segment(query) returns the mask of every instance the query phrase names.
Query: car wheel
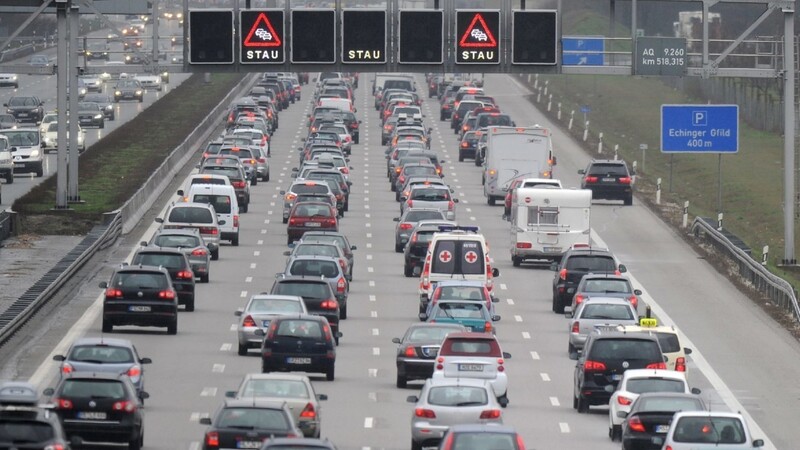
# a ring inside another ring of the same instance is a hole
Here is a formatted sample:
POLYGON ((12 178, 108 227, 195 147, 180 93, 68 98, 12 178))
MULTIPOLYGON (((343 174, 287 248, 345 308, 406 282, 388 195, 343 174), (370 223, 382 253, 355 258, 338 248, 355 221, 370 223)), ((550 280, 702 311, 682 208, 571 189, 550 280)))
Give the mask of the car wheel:
POLYGON ((407 277, 412 277, 413 275, 413 266, 411 265, 405 264, 404 267, 404 276, 407 277))
POLYGON ((475 166, 479 166, 481 165, 481 161, 476 155, 476 158, 474 160, 474 164, 475 166))
POLYGON ((354 144, 359 144, 359 137, 357 134, 354 138, 354 144))
POLYGON ((40 166, 36 171, 36 176, 38 177, 42 177, 43 175, 43 168, 40 166))
POLYGON ((568 343, 568 355, 570 355, 573 353, 577 353, 578 351, 577 349, 572 343, 568 343))
POLYGON ((487 204, 494 207, 496 199, 492 196, 490 194, 487 198, 487 204))
POLYGON ((241 212, 243 213, 247 213, 249 209, 249 202, 244 202, 241 208, 241 212))
POLYGON ((465 158, 464 159, 463 153, 459 151, 459 155, 458 160, 459 162, 463 162, 465 158))
POLYGON ((142 103, 143 101, 143 97, 141 97, 138 99, 139 103, 142 103))
POLYGON ((287 237, 287 245, 288 245, 292 244, 294 240, 293 241, 292 237, 287 237))
POLYGON ((337 347, 339 344, 339 338, 340 337, 336 336, 334 337, 334 341, 337 347))
POLYGON ((412 439, 411 444, 411 450, 422 450, 422 444, 417 442, 412 439))
POLYGON ((340 307, 340 312, 339 317, 342 321, 343 320, 347 319, 347 305, 345 304, 344 306, 340 307))
POLYGON ((7 174, 5 178, 7 184, 13 184, 14 180, 13 170, 7 174))
POLYGON ((209 274, 207 273, 205 274, 200 276, 200 279, 201 283, 209 283, 209 274))
POLYGON ((112 114, 109 119, 109 120, 114 121, 115 119, 115 114, 112 114))
POLYGON ((217 249, 211 253, 211 259, 216 261, 217 260, 219 259, 219 250, 217 249))
POLYGON ((395 252, 398 253, 403 252, 403 245, 398 243, 396 243, 395 246, 395 252))
POLYGON ((234 246, 239 246, 239 237, 238 232, 234 238, 232 238, 231 243, 234 246))
POLYGON ((632 205, 633 201, 633 197, 632 194, 630 195, 624 199, 624 205, 628 206, 632 205))
POLYGON ((177 319, 176 317, 167 327, 167 334, 172 335, 176 335, 177 333, 177 319))
POLYGON ((248 351, 248 347, 247 346, 240 343, 239 345, 238 343, 238 355, 243 356, 247 355, 248 351))
POLYGON ((514 267, 518 267, 520 266, 522 262, 522 257, 512 256, 512 263, 514 267))
POLYGON ((251 181, 252 186, 256 186, 258 183, 258 178, 256 175, 251 181))
POLYGON ((563 314, 565 306, 561 300, 558 295, 554 295, 552 307, 554 312, 558 314, 563 314))
POLYGON ((100 129, 104 129, 105 127, 105 126, 104 122, 101 122, 98 127, 100 129))
POLYGON ((285 216, 282 220, 284 224, 287 224, 288 222, 288 218, 286 217, 285 216))
POLYGON ((577 398, 577 409, 578 413, 587 413, 589 410, 589 400, 584 398, 580 396, 577 398))
POLYGON ((396 376, 396 387, 401 388, 406 388, 407 386, 407 378, 399 373, 399 370, 396 376))
POLYGON ((195 303, 194 296, 187 301, 187 302, 185 306, 185 310, 188 312, 193 312, 195 309, 195 303))
POLYGON ((262 373, 269 373, 270 371, 269 367, 266 364, 262 359, 262 373))
POLYGON ((621 425, 612 425, 609 429, 609 437, 612 441, 621 440, 621 434, 622 432, 621 425))
POLYGON ((335 367, 332 363, 326 371, 326 380, 329 381, 334 381, 335 375, 335 367))
POLYGON ((113 332, 113 326, 110 321, 103 319, 102 324, 102 332, 105 333, 109 333, 113 332))
POLYGON ((142 446, 142 442, 143 438, 142 439, 141 430, 140 433, 129 442, 128 449, 131 450, 140 450, 142 446))
POLYGON ((506 408, 509 402, 507 392, 502 395, 496 398, 501 405, 501 407, 506 408))

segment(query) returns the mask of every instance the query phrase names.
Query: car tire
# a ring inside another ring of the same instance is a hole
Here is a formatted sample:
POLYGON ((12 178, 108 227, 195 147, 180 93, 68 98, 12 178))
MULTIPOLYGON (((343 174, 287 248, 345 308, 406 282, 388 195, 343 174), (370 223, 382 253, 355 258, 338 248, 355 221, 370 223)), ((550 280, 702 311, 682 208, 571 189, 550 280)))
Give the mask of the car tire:
POLYGON ((282 220, 284 224, 287 224, 288 222, 288 218, 286 217, 285 216, 282 220))
POLYGON ((326 380, 329 381, 334 381, 335 377, 335 366, 332 364, 327 368, 326 373, 326 380))
POLYGON ((403 252, 403 248, 402 244, 396 243, 395 244, 395 251, 396 253, 400 253, 403 252))
POLYGON ((287 245, 290 245, 295 241, 291 238, 293 237, 287 237, 287 245))
POLYGON ((262 368, 261 372, 264 373, 270 373, 270 370, 263 360, 262 361, 262 368))
POLYGON ((233 239, 232 237, 231 244, 234 246, 239 246, 239 234, 237 233, 233 239))
POLYGON ((130 441, 128 447, 129 450, 139 450, 143 447, 142 446, 143 437, 140 430, 139 434, 130 441))
POLYGON ((568 356, 572 354, 573 353, 577 353, 578 351, 576 347, 571 343, 568 343, 568 356))
POLYGON ((219 250, 218 250, 211 252, 211 260, 213 260, 215 261, 219 259, 219 250))
POLYGON ((422 444, 417 442, 412 439, 411 444, 411 450, 422 450, 423 448, 422 444))
POLYGON ((354 138, 354 144, 359 144, 359 137, 357 134, 354 138))
POLYGON ((631 206, 633 203, 633 198, 632 194, 631 194, 622 201, 624 201, 624 205, 629 206, 631 206))
POLYGON ((458 161, 461 162, 463 162, 465 158, 464 159, 463 153, 459 151, 458 161))
POLYGON ((185 311, 189 312, 193 312, 195 309, 195 301, 194 297, 192 297, 186 302, 185 307, 185 311))
POLYGON ((334 341, 336 346, 340 345, 339 344, 339 338, 338 336, 334 336, 334 341))
POLYGON ((480 166, 481 164, 481 160, 476 156, 474 160, 474 165, 476 166, 480 166))
POLYGON ((6 174, 6 175, 5 179, 7 184, 13 184, 14 180, 13 170, 6 174))
POLYGON ((520 267, 520 266, 522 262, 522 257, 512 256, 512 265, 515 267, 520 267))
POLYGON ((340 311, 339 316, 340 320, 346 320, 347 318, 347 305, 345 304, 344 306, 340 307, 340 311))
POLYGON ((200 276, 200 282, 203 283, 209 283, 209 274, 207 273, 205 274, 200 276))
POLYGON ((100 123, 98 127, 100 129, 104 129, 105 127, 105 123, 104 121, 100 123))
POLYGON ((102 332, 105 333, 109 333, 113 332, 113 326, 109 320, 103 319, 102 324, 102 332))
POLYGON ((610 438, 612 442, 617 440, 621 440, 621 436, 622 432, 621 425, 611 425, 609 428, 608 432, 609 438, 610 438))
POLYGON ((247 213, 249 209, 249 202, 244 202, 240 209, 242 213, 247 213))
POLYGON ((412 277, 413 275, 413 266, 406 264, 404 266, 404 276, 407 277, 412 277))
POLYGON ((578 413, 588 413, 589 409, 589 400, 582 397, 580 395, 577 399, 577 408, 578 413))
POLYGON ((39 177, 43 177, 43 167, 40 166, 40 167, 36 169, 36 176, 39 177))
POLYGON ((396 376, 396 387, 399 388, 406 388, 407 386, 407 381, 408 381, 406 377, 400 374, 399 370, 396 376))
POLYGON ((143 97, 141 97, 138 99, 139 103, 142 103, 143 101, 143 97))
POLYGON ((565 306, 557 294, 553 298, 553 303, 552 307, 554 312, 558 314, 563 314, 564 312, 565 306))
POLYGON ((176 335, 177 333, 177 319, 176 317, 167 327, 167 334, 172 335, 176 335))
POLYGON ((256 176, 250 181, 252 181, 251 184, 252 186, 256 186, 258 183, 258 177, 256 176))
POLYGON ((247 345, 244 345, 240 343, 239 345, 238 343, 238 350, 237 352, 239 356, 246 356, 248 353, 248 349, 247 345))
POLYGON ((490 206, 495 206, 496 198, 490 195, 489 195, 487 197, 487 204, 490 206))
POLYGON ((112 114, 109 119, 109 120, 114 121, 115 121, 115 114, 112 114))

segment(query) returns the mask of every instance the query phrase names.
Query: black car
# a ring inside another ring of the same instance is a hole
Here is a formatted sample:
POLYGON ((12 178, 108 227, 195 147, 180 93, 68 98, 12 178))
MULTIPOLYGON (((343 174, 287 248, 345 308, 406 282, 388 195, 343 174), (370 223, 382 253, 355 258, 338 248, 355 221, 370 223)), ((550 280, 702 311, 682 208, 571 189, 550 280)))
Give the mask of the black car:
POLYGON ((86 49, 85 48, 84 54, 87 60, 90 61, 98 59, 109 61, 110 59, 108 45, 104 43, 90 43, 86 49))
POLYGON ((310 231, 312 232, 307 232, 303 235, 302 242, 336 242, 342 249, 346 259, 348 260, 348 280, 352 282, 354 259, 353 251, 358 249, 355 245, 351 245, 346 235, 340 232, 320 231, 310 231))
POLYGON ((296 425, 286 403, 277 401, 252 398, 246 399, 226 399, 223 404, 215 413, 213 419, 206 417, 200 419, 199 424, 208 425, 203 441, 203 450, 210 450, 244 448, 259 449, 264 440, 271 437, 287 437, 292 438, 303 437, 302 433, 296 425))
POLYGON ((660 450, 663 446, 657 441, 653 441, 654 437, 663 439, 666 435, 675 413, 681 411, 706 411, 706 406, 700 397, 694 394, 663 392, 654 392, 652 393, 643 393, 634 401, 629 412, 620 411, 626 420, 622 422, 621 437, 623 450, 660 450))
POLYGON ((195 307, 195 276, 193 272, 191 263, 188 257, 181 249, 173 248, 151 247, 145 247, 137 249, 132 259, 132 265, 138 265, 159 266, 168 270, 171 279, 173 287, 177 292, 179 305, 185 305, 186 311, 194 311, 195 307))
POLYGON ((480 137, 483 133, 482 131, 474 130, 466 131, 460 141, 458 149, 459 153, 458 160, 462 162, 467 158, 476 158, 477 147, 480 137))
POLYGON ((4 448, 29 449, 57 449, 70 450, 69 442, 57 416, 52 410, 38 404, 38 392, 34 386, 26 382, 5 382, 0 385, 0 447, 4 448))
POLYGON ((577 361, 574 373, 573 406, 579 413, 588 412, 590 405, 607 405, 614 389, 607 389, 607 385, 615 388, 627 369, 666 369, 665 359, 657 337, 654 334, 603 330, 597 328, 588 335, 582 354, 570 353, 570 359, 577 361))
POLYGON ((452 332, 464 332, 468 331, 464 326, 456 323, 419 323, 409 326, 402 338, 393 338, 392 342, 398 345, 396 356, 396 365, 397 369, 396 384, 397 388, 406 388, 408 380, 425 380, 433 376, 435 359, 445 337, 452 332))
POLYGON ((12 96, 4 105, 7 109, 7 114, 12 114, 19 123, 39 123, 42 121, 44 114, 44 110, 43 106, 44 102, 35 96, 12 96))
POLYGON ((626 267, 618 262, 612 253, 608 249, 579 246, 571 248, 562 255, 560 262, 554 262, 550 269, 556 272, 553 280, 552 295, 552 311, 563 315, 565 306, 570 305, 576 288, 583 276, 589 273, 602 274, 619 274, 627 272, 626 267))
POLYGON ((581 188, 592 190, 592 199, 622 200, 625 205, 632 205, 633 199, 633 178, 634 172, 628 170, 627 164, 621 160, 592 160, 586 168, 578 171, 583 177, 581 180, 581 188))
POLYGON ((403 248, 404 254, 404 275, 407 277, 412 277, 414 272, 414 268, 418 267, 422 268, 424 259, 427 253, 428 247, 434 234, 440 232, 439 226, 450 224, 449 222, 434 222, 427 224, 418 222, 413 228, 407 242, 403 248))
POLYGON ((86 102, 96 103, 98 105, 105 116, 106 119, 111 120, 115 120, 115 112, 112 97, 106 94, 98 93, 87 93, 83 100, 86 102))
POLYGON ((280 273, 273 285, 269 294, 288 295, 301 296, 309 313, 318 315, 327 319, 331 327, 336 345, 339 341, 339 334, 340 306, 333 291, 330 286, 329 281, 323 278, 298 276, 286 276, 280 273))
MULTIPOLYGON (((136 390, 127 375, 92 372, 73 372, 62 377, 56 387, 44 390, 44 394, 50 396, 65 432, 72 441, 87 442, 102 442, 127 443, 130 450, 138 450, 143 447, 144 433, 144 419, 142 409, 136 390)), ((148 398, 149 394, 142 392, 142 398, 148 398)))
POLYGON ((209 174, 224 175, 228 177, 235 191, 239 208, 242 213, 247 213, 249 209, 250 193, 248 178, 241 164, 235 165, 218 158, 208 158, 201 167, 199 173, 202 174, 209 174))
POLYGON ((113 332, 113 326, 128 325, 166 327, 168 334, 177 334, 178 308, 178 296, 172 284, 170 275, 166 268, 151 266, 136 266, 122 265, 114 271, 109 282, 101 282, 99 286, 106 290, 103 305, 103 315, 102 332, 107 333, 113 332))
POLYGON ((83 127, 96 127, 102 129, 105 127, 105 115, 98 103, 83 101, 78 104, 78 112, 79 124, 83 127))
POLYGON ((141 85, 139 81, 132 79, 123 79, 117 83, 114 89, 114 102, 117 103, 122 100, 135 100, 139 102, 143 102, 144 89, 141 85))
POLYGON ((301 315, 275 316, 271 321, 266 331, 259 329, 254 333, 264 336, 261 349, 262 359, 262 373, 268 373, 274 371, 301 371, 311 373, 324 373, 328 381, 333 381, 335 376, 335 365, 336 357, 335 342, 342 333, 333 330, 325 317, 317 315, 301 315))

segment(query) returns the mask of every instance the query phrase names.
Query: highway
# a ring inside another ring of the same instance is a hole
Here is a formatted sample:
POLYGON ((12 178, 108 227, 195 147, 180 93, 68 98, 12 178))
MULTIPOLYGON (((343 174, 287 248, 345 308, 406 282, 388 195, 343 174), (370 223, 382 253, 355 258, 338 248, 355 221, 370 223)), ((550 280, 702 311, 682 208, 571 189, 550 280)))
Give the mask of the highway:
MULTIPOLYGON (((632 207, 598 201, 592 208, 593 238, 597 245, 607 245, 629 269, 635 286, 645 290, 643 297, 664 322, 678 325, 694 352, 689 359, 689 379, 713 409, 745 411, 755 438, 767 438, 767 448, 793 449, 800 438, 800 429, 794 425, 797 410, 800 345, 752 302, 733 287, 656 216, 636 201, 632 207)), ((247 357, 236 356, 235 309, 243 307, 249 295, 269 290, 275 273, 283 270, 286 226, 281 223, 281 199, 278 191, 286 187, 297 158, 295 149, 306 134, 305 114, 310 113, 309 86, 304 86, 304 99, 281 114, 281 126, 272 139, 271 181, 252 188, 251 212, 242 216, 240 247, 222 246, 220 260, 212 264, 210 284, 197 284, 197 311, 180 314, 178 336, 167 336, 162 329, 123 328, 113 335, 133 339, 142 354, 155 362, 146 368, 146 390, 151 394, 146 406, 145 447, 149 449, 199 449, 205 428, 196 422, 221 404, 225 391, 235 389, 244 374, 261 370, 256 352, 247 357)), ((398 208, 387 182, 378 120, 369 94, 370 74, 363 74, 356 95, 357 114, 362 121, 361 144, 354 147, 351 160, 353 188, 350 207, 340 226, 358 248, 349 300, 349 318, 341 323, 342 339, 337 351, 336 381, 326 382, 322 376, 312 375, 317 392, 330 396, 322 410, 322 434, 342 449, 407 449, 410 445, 410 418, 413 408, 405 399, 421 386, 412 382, 407 390, 395 388, 395 345, 390 342, 417 319, 417 279, 402 276, 402 255, 394 252, 392 236, 398 208)), ((512 267, 508 251, 508 223, 501 220, 502 206, 488 207, 482 194, 479 169, 470 161, 457 163, 456 139, 446 122, 438 122, 438 101, 426 99, 423 106, 434 137, 432 148, 444 155, 445 178, 456 190, 458 222, 479 225, 491 245, 491 255, 501 273, 495 284, 499 298, 497 332, 503 350, 513 354, 507 364, 510 406, 504 411, 505 423, 515 426, 522 434, 529 449, 576 448, 609 449, 620 447, 607 438, 608 409, 593 406, 589 414, 579 414, 571 408, 573 362, 567 358, 567 320, 550 312, 552 273, 544 266, 512 267)), ((64 308, 42 328, 43 339, 34 339, 3 365, 1 373, 12 371, 44 388, 54 385, 58 367, 50 359, 81 335, 100 335, 101 290, 95 287, 131 249, 122 247, 114 253, 119 259, 107 261, 64 308)), ((552 126, 524 97, 527 91, 507 75, 487 75, 485 89, 518 124, 552 126)), ((560 130, 554 130, 554 147, 559 161, 555 174, 567 187, 578 186, 578 171, 590 158, 560 130)), ((142 237, 132 236, 126 242, 140 242, 156 230, 153 224, 142 237)), ((424 78, 417 76, 417 85, 424 89, 424 78)))
MULTIPOLYGON (((106 120, 105 129, 93 128, 84 128, 87 149, 93 144, 120 126, 133 118, 179 85, 191 75, 187 73, 171 73, 169 84, 164 84, 161 92, 147 90, 142 103, 126 101, 114 104, 115 110, 115 121, 106 120)), ((45 112, 56 110, 57 98, 57 77, 53 75, 34 75, 20 74, 20 85, 18 89, 11 87, 0 88, 0 105, 13 96, 35 95, 44 101, 45 112)), ((37 178, 32 173, 16 174, 14 184, 3 186, 1 209, 9 208, 17 198, 23 195, 57 171, 57 152, 45 154, 43 178, 37 178)), ((124 61, 122 42, 111 42, 110 47, 110 61, 124 61)), ((182 32, 173 21, 161 21, 161 34, 174 35, 182 32)), ((113 95, 113 81, 108 81, 103 88, 103 93, 113 95)), ((92 37, 108 35, 108 30, 101 30, 88 35, 92 37)), ((54 57, 55 47, 39 53, 54 57)), ((90 66, 101 66, 106 62, 96 60, 88 62, 90 66)), ((169 38, 162 38, 163 45, 169 45, 169 38)), ((26 56, 22 61, 27 61, 30 56, 26 56)), ((148 34, 152 27, 147 25, 148 34)))

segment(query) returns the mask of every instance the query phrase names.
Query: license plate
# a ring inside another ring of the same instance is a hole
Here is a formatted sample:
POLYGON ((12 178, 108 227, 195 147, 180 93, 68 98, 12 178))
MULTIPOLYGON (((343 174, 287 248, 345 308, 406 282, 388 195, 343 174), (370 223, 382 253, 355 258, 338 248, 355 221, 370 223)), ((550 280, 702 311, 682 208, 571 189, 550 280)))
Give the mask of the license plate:
POLYGON ((655 428, 655 433, 659 433, 663 434, 668 432, 669 428, 669 426, 667 425, 657 425, 655 428))
POLYGON ((460 371, 471 372, 482 372, 484 368, 484 366, 480 364, 459 364, 458 366, 458 370, 460 371))
POLYGON ((104 412, 78 412, 77 417, 81 419, 96 420, 103 420, 107 418, 107 414, 104 412))
POLYGON ((287 357, 287 363, 290 364, 311 364, 311 358, 297 357, 287 357))
POLYGON ((614 381, 618 381, 622 379, 622 374, 613 374, 611 378, 613 382, 614 381))
POLYGON ((321 225, 320 223, 316 222, 308 222, 304 225, 307 227, 320 227, 321 225))
POLYGON ((603 180, 601 181, 606 182, 615 182, 616 180, 615 178, 611 177, 605 177, 601 179, 603 180))
POLYGON ((237 448, 250 449, 254 449, 261 448, 261 447, 263 443, 260 441, 238 441, 237 444, 237 448))
POLYGON ((264 327, 268 327, 271 321, 269 320, 263 320, 262 322, 262 326, 264 327))
POLYGON ((149 306, 129 306, 129 311, 134 312, 149 312, 151 311, 151 307, 149 306))
POLYGON ((21 117, 28 117, 28 114, 26 113, 18 113, 18 116, 21 117))
POLYGON ((556 253, 561 252, 561 248, 559 247, 543 247, 543 250, 548 253, 556 253))

